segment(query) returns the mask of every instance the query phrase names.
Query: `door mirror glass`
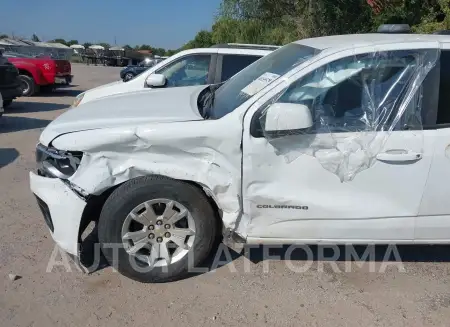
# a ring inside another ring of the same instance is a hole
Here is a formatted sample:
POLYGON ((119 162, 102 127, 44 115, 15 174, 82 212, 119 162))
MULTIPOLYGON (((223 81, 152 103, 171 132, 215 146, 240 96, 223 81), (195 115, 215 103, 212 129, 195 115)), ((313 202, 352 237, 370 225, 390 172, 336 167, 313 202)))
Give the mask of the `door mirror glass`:
POLYGON ((264 114, 265 117, 264 122, 264 132, 271 134, 281 132, 291 132, 293 133, 307 130, 313 126, 313 118, 310 110, 308 106, 302 104, 290 103, 274 103, 267 108, 264 114))
POLYGON ((164 75, 160 74, 152 74, 148 76, 146 80, 146 85, 149 87, 164 87, 166 84, 166 79, 164 75))

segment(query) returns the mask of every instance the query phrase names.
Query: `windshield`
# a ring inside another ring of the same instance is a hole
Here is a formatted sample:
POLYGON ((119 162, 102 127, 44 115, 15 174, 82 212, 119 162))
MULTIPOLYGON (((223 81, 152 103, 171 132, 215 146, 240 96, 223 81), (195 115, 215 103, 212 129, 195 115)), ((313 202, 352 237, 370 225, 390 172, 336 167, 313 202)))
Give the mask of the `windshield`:
POLYGON ((287 73, 293 68, 297 66, 316 55, 321 51, 318 49, 294 43, 291 43, 269 54, 250 65, 234 76, 215 91, 214 96, 208 116, 214 118, 221 118, 234 110, 252 96, 283 75, 287 73))

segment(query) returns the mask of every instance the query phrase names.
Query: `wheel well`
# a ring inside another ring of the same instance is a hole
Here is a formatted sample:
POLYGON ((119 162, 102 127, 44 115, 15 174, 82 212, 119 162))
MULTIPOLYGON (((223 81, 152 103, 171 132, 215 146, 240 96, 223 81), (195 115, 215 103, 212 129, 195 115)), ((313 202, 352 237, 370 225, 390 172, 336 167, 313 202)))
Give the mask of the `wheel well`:
MULTIPOLYGON (((78 236, 79 240, 81 239, 81 236, 84 231, 92 221, 97 222, 100 216, 103 207, 106 201, 113 192, 124 183, 121 183, 110 188, 99 195, 94 195, 90 196, 87 200, 87 204, 84 210, 81 218, 78 236)), ((223 234, 223 228, 222 211, 219 207, 215 200, 205 192, 204 188, 199 184, 195 182, 186 180, 180 180, 191 185, 197 188, 205 197, 212 207, 216 214, 215 218, 218 225, 218 238, 223 234)))
POLYGON ((223 235, 223 231, 224 227, 223 222, 223 213, 213 197, 209 195, 205 191, 204 187, 203 187, 199 184, 195 182, 186 180, 182 180, 185 182, 197 188, 205 197, 212 207, 214 212, 216 213, 215 218, 219 228, 217 229, 219 235, 223 235))
POLYGON ((97 222, 99 218, 100 214, 105 203, 108 198, 114 191, 116 189, 123 184, 119 184, 110 188, 99 195, 92 195, 88 197, 86 206, 83 212, 81 219, 79 228, 78 237, 80 239, 82 234, 87 227, 92 221, 97 222))
POLYGON ((23 69, 19 69, 19 74, 21 75, 25 75, 30 77, 33 78, 33 75, 28 71, 23 69))

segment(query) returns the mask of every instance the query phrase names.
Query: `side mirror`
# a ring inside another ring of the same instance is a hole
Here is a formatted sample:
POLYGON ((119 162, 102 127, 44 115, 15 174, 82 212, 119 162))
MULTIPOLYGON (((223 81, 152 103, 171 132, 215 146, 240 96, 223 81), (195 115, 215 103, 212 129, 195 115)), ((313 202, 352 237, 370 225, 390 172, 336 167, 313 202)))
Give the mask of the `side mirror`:
POLYGON ((165 86, 167 81, 164 75, 160 74, 150 74, 146 79, 146 85, 149 87, 163 87, 165 86))
POLYGON ((270 134, 283 134, 283 132, 290 134, 311 128, 313 125, 313 119, 310 110, 307 105, 291 103, 274 103, 266 109, 265 117, 264 132, 270 134))

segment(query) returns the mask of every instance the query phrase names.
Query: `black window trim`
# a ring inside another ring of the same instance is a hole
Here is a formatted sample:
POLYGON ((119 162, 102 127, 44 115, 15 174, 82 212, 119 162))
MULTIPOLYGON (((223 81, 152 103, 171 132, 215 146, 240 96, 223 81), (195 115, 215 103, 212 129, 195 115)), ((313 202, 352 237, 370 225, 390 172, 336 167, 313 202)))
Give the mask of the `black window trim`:
POLYGON ((237 56, 242 57, 259 57, 259 59, 263 57, 265 55, 253 54, 242 54, 224 53, 219 53, 218 56, 217 61, 217 65, 215 77, 215 83, 219 83, 223 82, 221 81, 223 65, 223 59, 225 55, 237 56))

